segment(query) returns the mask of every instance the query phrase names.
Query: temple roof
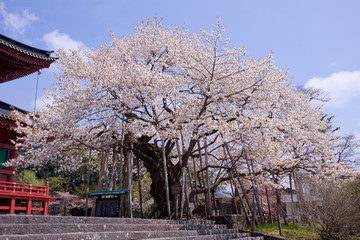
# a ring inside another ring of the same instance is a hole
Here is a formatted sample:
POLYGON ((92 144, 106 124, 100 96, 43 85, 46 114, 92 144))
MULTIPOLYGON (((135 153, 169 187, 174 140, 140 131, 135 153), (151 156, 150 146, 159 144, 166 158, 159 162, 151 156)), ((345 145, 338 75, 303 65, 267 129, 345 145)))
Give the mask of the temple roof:
POLYGON ((15 107, 2 101, 0 101, 0 118, 5 119, 11 120, 15 121, 15 120, 12 116, 11 112, 14 108, 15 109, 23 113, 26 113, 26 111, 22 109, 15 107))
POLYGON ((35 48, 16 41, 5 36, 0 34, 0 83, 2 83, 16 79, 33 73, 38 71, 43 68, 49 68, 51 63, 53 63, 57 58, 50 56, 53 51, 48 51, 35 48))

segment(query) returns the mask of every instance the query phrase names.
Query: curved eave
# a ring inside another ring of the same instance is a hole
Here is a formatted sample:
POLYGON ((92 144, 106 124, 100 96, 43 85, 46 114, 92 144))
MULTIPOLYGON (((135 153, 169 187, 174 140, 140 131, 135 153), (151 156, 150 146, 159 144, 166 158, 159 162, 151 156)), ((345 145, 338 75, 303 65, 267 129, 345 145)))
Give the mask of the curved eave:
POLYGON ((50 57, 51 51, 47 51, 38 49, 28 46, 6 37, 0 34, 0 83, 9 81, 29 75, 40 70, 44 68, 49 68, 50 66, 57 58, 53 57, 50 57))
POLYGON ((6 115, 0 114, 0 118, 3 119, 9 120, 12 121, 16 121, 16 119, 12 117, 10 117, 6 115))
POLYGON ((29 46, 0 34, 0 45, 4 46, 17 52, 22 55, 25 55, 34 58, 47 61, 54 62, 57 58, 49 56, 53 53, 53 51, 49 51, 36 48, 29 46))

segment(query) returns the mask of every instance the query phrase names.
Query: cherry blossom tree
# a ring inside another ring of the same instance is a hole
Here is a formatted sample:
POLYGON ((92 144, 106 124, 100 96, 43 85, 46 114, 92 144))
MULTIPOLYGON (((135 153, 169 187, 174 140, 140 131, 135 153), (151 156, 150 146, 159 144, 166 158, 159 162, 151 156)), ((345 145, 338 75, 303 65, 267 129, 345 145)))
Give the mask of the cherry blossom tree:
MULTIPOLYGON (((110 41, 91 51, 81 49, 70 52, 59 51, 58 67, 62 72, 56 76, 58 82, 52 91, 48 91, 48 96, 54 100, 35 114, 31 113, 24 115, 18 112, 14 113, 18 121, 17 130, 21 135, 16 146, 26 152, 9 164, 41 166, 47 162, 61 161, 60 166, 74 170, 81 164, 75 153, 90 149, 102 153, 99 188, 114 188, 115 171, 108 172, 110 164, 113 170, 119 161, 124 170, 123 184, 119 187, 131 188, 132 165, 134 157, 141 160, 150 174, 152 181, 150 193, 154 198, 160 217, 171 217, 170 201, 175 201, 178 195, 172 190, 181 185, 180 197, 183 203, 189 196, 187 187, 189 180, 192 194, 205 193, 207 201, 207 214, 212 214, 214 206, 211 202, 211 195, 222 182, 236 180, 241 187, 239 191, 246 197, 243 181, 251 181, 255 193, 257 184, 265 184, 280 187, 285 176, 296 169, 312 172, 315 176, 346 175, 352 174, 343 164, 334 159, 332 135, 326 130, 328 122, 322 120, 321 109, 312 107, 310 94, 304 93, 293 87, 286 72, 275 65, 272 55, 257 60, 247 56, 245 48, 231 48, 228 39, 223 40, 224 29, 219 19, 209 33, 201 29, 201 34, 191 34, 183 27, 165 27, 163 22, 156 18, 148 18, 135 27, 135 34, 118 37, 113 33, 110 41), (190 174, 192 179, 186 178, 190 174), (200 179, 200 186, 196 179, 200 179)), ((128 200, 131 207, 131 193, 128 200)), ((247 200, 250 209, 251 202, 247 200)))

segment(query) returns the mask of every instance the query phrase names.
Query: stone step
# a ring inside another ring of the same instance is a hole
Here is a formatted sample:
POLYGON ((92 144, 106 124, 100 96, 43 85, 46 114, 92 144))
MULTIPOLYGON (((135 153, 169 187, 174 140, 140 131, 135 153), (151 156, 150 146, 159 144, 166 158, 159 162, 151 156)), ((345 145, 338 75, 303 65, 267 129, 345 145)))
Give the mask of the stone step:
POLYGON ((215 220, 196 220, 192 219, 194 220, 170 220, 171 223, 178 224, 185 224, 202 225, 213 225, 215 224, 215 220))
MULTIPOLYGON (((246 236, 238 238, 231 238, 234 236, 224 235, 203 235, 201 236, 187 237, 161 238, 153 238, 150 240, 216 240, 220 239, 221 240, 225 239, 238 240, 264 240, 264 238, 262 237, 258 237, 246 236)), ((138 239, 141 240, 146 240, 144 239, 138 239)))
POLYGON ((251 237, 249 233, 241 233, 235 229, 226 229, 224 225, 215 225, 214 221, 200 220, 181 221, 169 220, 145 219, 83 217, 63 216, 22 215, 21 215, 0 215, 0 240, 74 240, 129 239, 152 239, 171 240, 180 239, 189 240, 220 239, 263 240, 263 237, 251 237))
POLYGON ((180 225, 183 226, 179 229, 184 230, 197 230, 214 229, 227 229, 227 226, 225 225, 205 225, 199 224, 201 225, 196 224, 194 225, 190 224, 186 224, 184 225, 180 225))
POLYGON ((95 223, 108 223, 131 224, 178 224, 188 226, 222 226, 220 225, 215 225, 215 221, 209 220, 174 220, 152 219, 126 218, 114 218, 92 217, 86 217, 66 216, 34 215, 23 215, 5 214, 0 217, 0 223, 8 223, 27 224, 32 222, 41 223, 95 223))
POLYGON ((45 224, 0 224, 0 235, 9 234, 24 234, 55 233, 85 232, 100 232, 127 231, 162 231, 181 230, 182 226, 173 224, 145 224, 141 225, 137 224, 117 224, 119 223, 111 224, 108 223, 104 224, 79 224, 73 223, 67 224, 62 223, 60 224, 58 223, 54 224, 49 223, 45 224))
POLYGON ((221 240, 233 239, 250 240, 264 240, 257 237, 250 237, 246 234, 242 233, 233 233, 213 235, 195 235, 197 234, 192 232, 186 231, 168 231, 164 232, 104 232, 98 233, 94 232, 82 233, 74 233, 52 234, 38 234, 16 235, 4 235, 0 236, 0 240, 86 240, 98 240, 102 239, 107 240, 119 239, 123 240, 132 239, 132 240, 139 239, 150 239, 173 240, 177 239, 198 240, 212 239, 221 240))
POLYGON ((73 223, 102 223, 137 224, 172 224, 176 222, 172 220, 152 219, 125 218, 116 218, 94 217, 86 217, 64 216, 37 215, 24 215, 4 214, 6 215, 1 215, 0 219, 0 223, 16 223, 21 224, 21 223, 25 224, 32 223, 73 223))
POLYGON ((176 224, 146 224, 142 225, 138 224, 117 224, 119 223, 111 224, 76 224, 72 223, 70 224, 58 223, 54 224, 49 223, 45 224, 0 224, 0 235, 9 234, 32 234, 47 233, 52 234, 59 233, 82 232, 102 232, 125 231, 156 231, 195 230, 201 235, 208 234, 214 234, 231 233, 235 231, 234 229, 204 229, 200 227, 202 229, 196 229, 196 226, 192 226, 191 229, 185 229, 182 225, 176 224))

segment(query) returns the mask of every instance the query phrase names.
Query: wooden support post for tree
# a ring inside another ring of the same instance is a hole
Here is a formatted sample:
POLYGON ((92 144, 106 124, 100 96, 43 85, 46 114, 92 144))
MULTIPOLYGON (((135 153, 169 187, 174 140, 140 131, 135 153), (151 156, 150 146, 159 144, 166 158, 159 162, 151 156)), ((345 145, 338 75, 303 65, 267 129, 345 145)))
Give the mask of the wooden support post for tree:
POLYGON ((199 178, 199 182, 201 187, 205 187, 204 173, 203 172, 202 156, 200 141, 197 142, 198 147, 199 157, 200 168, 201 172, 199 178))
POLYGON ((274 190, 276 191, 277 207, 277 215, 278 225, 279 231, 279 235, 282 236, 282 232, 281 219, 282 210, 281 201, 279 200, 280 198, 278 191, 278 189, 274 190))
POLYGON ((101 164, 100 169, 99 178, 96 191, 103 191, 104 185, 104 183, 107 184, 107 180, 108 172, 107 170, 108 166, 108 161, 107 163, 108 157, 108 149, 106 149, 104 154, 103 150, 101 153, 101 164))
POLYGON ((138 186, 139 192, 140 208, 140 218, 143 218, 144 217, 143 212, 143 206, 142 195, 141 178, 141 173, 140 169, 141 171, 140 159, 137 159, 137 172, 138 186))
POLYGON ((261 205, 260 198, 258 192, 258 190, 256 182, 256 178, 255 171, 254 167, 253 160, 250 161, 251 165, 251 170, 253 177, 253 190, 256 202, 257 205, 261 223, 264 224, 264 214, 261 205))
MULTIPOLYGON (((231 170, 236 177, 236 178, 238 181, 245 198, 246 202, 249 207, 250 212, 253 214, 254 214, 253 211, 252 206, 250 202, 249 198, 247 194, 244 186, 241 180, 235 165, 235 161, 230 151, 227 143, 225 142, 224 141, 224 146, 229 156, 229 158, 231 162, 234 167, 231 170)), ((257 221, 256 218, 255 221, 257 221)))
POLYGON ((132 200, 132 187, 133 167, 133 150, 132 152, 133 146, 133 142, 134 138, 132 133, 128 133, 125 137, 124 143, 125 143, 127 147, 125 150, 124 155, 125 169, 124 188, 128 190, 128 193, 126 198, 125 199, 125 217, 131 218, 133 217, 132 200))
POLYGON ((253 197, 253 209, 252 213, 253 212, 251 224, 251 231, 254 232, 254 230, 256 222, 256 211, 255 198, 255 194, 253 197))
POLYGON ((273 223, 273 220, 271 210, 271 204, 268 193, 268 189, 266 185, 265 186, 265 190, 267 202, 269 214, 269 217, 270 223, 273 223))
MULTIPOLYGON (((91 149, 89 149, 89 157, 88 161, 87 176, 87 180, 86 197, 86 201, 85 212, 85 216, 88 216, 88 206, 89 192, 90 178, 91 162, 91 149)), ((94 209, 94 206, 93 207, 94 209)))
MULTIPOLYGON (((193 166, 194 178, 195 186, 192 185, 192 180, 190 176, 190 181, 192 188, 191 190, 193 191, 194 187, 196 189, 198 188, 197 181, 197 172, 195 160, 193 157, 192 161, 193 159, 193 166)), ((197 207, 198 205, 198 197, 196 193, 194 196, 194 206, 197 207)), ((189 173, 190 175, 190 172, 189 173)))
POLYGON ((251 225, 250 219, 248 215, 247 211, 245 207, 245 205, 240 194, 240 191, 238 190, 238 186, 236 185, 235 180, 231 171, 229 171, 229 172, 231 179, 232 182, 235 187, 235 195, 238 195, 239 200, 241 207, 243 210, 247 224, 251 225))
POLYGON ((282 229, 280 215, 280 207, 278 201, 277 204, 277 219, 278 223, 279 235, 282 236, 282 229))
MULTIPOLYGON (((190 200, 188 192, 187 192, 185 188, 185 195, 187 203, 187 219, 188 221, 191 217, 190 204, 190 200)), ((189 180, 190 186, 192 186, 191 181, 190 171, 188 167, 187 170, 189 177, 185 177, 185 179, 186 183, 188 178, 189 180)), ((191 188, 192 190, 192 187, 191 188)))
POLYGON ((305 223, 309 223, 309 221, 308 217, 304 212, 304 207, 305 199, 302 185, 302 181, 300 176, 294 168, 292 171, 297 196, 297 198, 299 205, 299 209, 300 213, 301 221, 305 223))
POLYGON ((205 158, 206 176, 206 183, 207 187, 206 198, 206 206, 207 216, 209 216, 213 215, 212 201, 211 198, 210 184, 209 167, 208 163, 209 161, 207 147, 207 140, 205 136, 204 143, 205 158))
POLYGON ((214 210, 215 216, 218 216, 218 211, 216 202, 216 198, 215 191, 210 192, 212 193, 212 198, 214 210))
MULTIPOLYGON (((118 172, 119 170, 118 179, 119 190, 124 189, 124 170, 123 172, 124 166, 123 168, 124 162, 124 150, 122 146, 119 146, 119 167, 118 172)), ((122 142, 121 145, 123 144, 122 142)))
POLYGON ((118 156, 117 145, 113 146, 113 150, 112 163, 112 167, 110 183, 109 188, 110 192, 112 190, 115 190, 116 186, 116 173, 118 160, 118 156))
MULTIPOLYGON (((282 205, 281 197, 280 193, 278 189, 277 188, 275 192, 276 194, 277 204, 277 208, 279 212, 279 213, 283 218, 285 224, 288 225, 286 217, 286 214, 284 209, 282 205)), ((276 184, 278 183, 278 179, 276 178, 275 177, 273 173, 274 183, 276 184)))
POLYGON ((235 206, 235 210, 236 214, 239 214, 240 213, 237 205, 236 198, 234 190, 233 182, 234 181, 230 180, 230 185, 231 191, 233 198, 232 198, 234 206, 235 206))
POLYGON ((131 135, 130 149, 128 153, 129 157, 128 158, 128 183, 129 183, 128 187, 129 193, 128 192, 129 198, 129 207, 128 205, 129 211, 130 216, 128 217, 133 218, 132 200, 132 186, 133 168, 133 150, 132 152, 133 146, 133 135, 131 135))
POLYGON ((170 202, 169 189, 168 178, 166 157, 165 144, 163 137, 161 137, 161 139, 162 147, 161 145, 162 151, 163 164, 164 172, 165 188, 167 211, 168 215, 168 219, 171 219, 171 213, 170 202))
POLYGON ((293 192, 292 185, 292 181, 291 172, 289 175, 290 188, 291 200, 291 213, 293 225, 295 223, 294 212, 295 208, 294 205, 293 192))
POLYGON ((182 159, 182 155, 179 142, 178 139, 175 140, 177 152, 178 153, 179 163, 181 167, 181 180, 180 178, 181 184, 180 203, 180 218, 182 221, 183 217, 184 207, 185 197, 186 179, 186 166, 183 164, 182 159))

